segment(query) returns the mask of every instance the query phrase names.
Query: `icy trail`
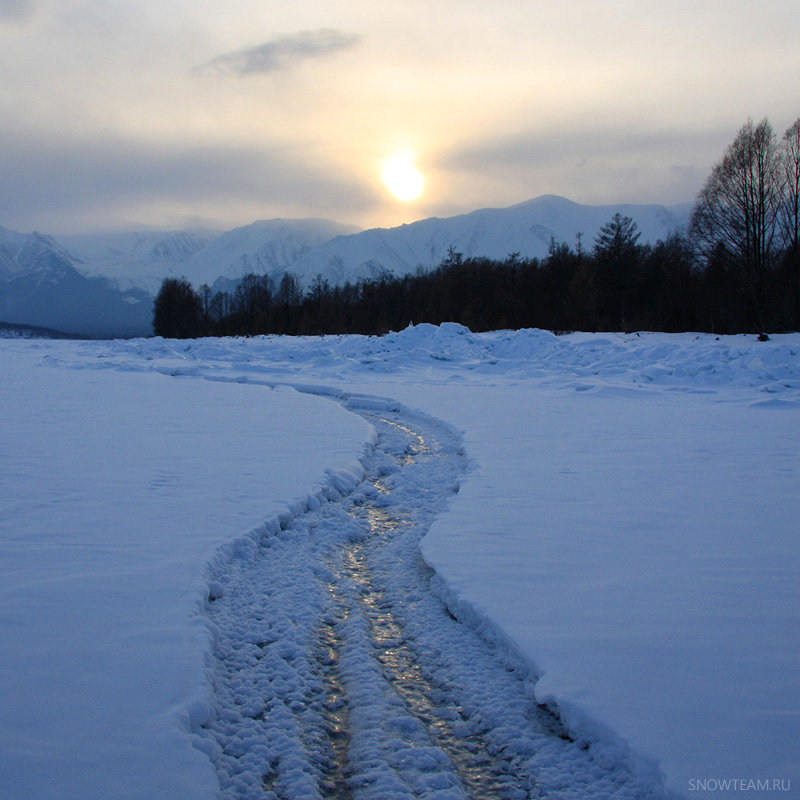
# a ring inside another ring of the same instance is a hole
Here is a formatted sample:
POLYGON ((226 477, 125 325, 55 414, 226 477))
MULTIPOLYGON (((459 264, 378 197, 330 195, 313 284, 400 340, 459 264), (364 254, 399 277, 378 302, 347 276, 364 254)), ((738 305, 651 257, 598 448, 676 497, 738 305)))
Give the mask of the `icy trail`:
POLYGON ((419 555, 419 541, 458 485, 458 477, 468 466, 456 436, 440 423, 369 403, 351 402, 350 407, 376 427, 377 441, 366 459, 366 479, 351 493, 300 515, 267 540, 253 557, 233 560, 227 573, 213 585, 207 608, 215 640, 211 669, 215 711, 197 741, 218 769, 222 797, 276 800, 323 798, 436 798, 440 800, 499 798, 640 798, 657 796, 626 766, 622 753, 607 745, 572 741, 562 733, 558 718, 532 701, 534 676, 514 656, 488 643, 454 617, 431 589, 432 572, 419 555))

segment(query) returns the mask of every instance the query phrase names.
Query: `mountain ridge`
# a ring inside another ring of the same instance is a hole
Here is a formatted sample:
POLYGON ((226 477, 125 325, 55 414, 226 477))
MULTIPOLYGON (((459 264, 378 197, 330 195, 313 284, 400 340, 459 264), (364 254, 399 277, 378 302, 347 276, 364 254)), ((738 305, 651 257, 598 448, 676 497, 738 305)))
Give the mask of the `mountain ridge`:
POLYGON ((393 228, 373 228, 352 236, 333 240, 296 263, 292 269, 306 286, 317 273, 333 278, 332 283, 374 278, 387 269, 397 275, 409 274, 419 267, 432 268, 443 260, 451 246, 466 257, 483 256, 501 260, 514 251, 525 257, 546 257, 552 239, 573 246, 576 234, 583 233, 585 246, 596 236, 602 226, 617 212, 630 216, 636 221, 644 241, 653 242, 686 225, 691 207, 689 203, 672 206, 623 204, 595 206, 582 205, 555 195, 545 195, 505 208, 485 208, 452 217, 432 217, 393 228))
POLYGON ((692 203, 667 206, 652 204, 583 205, 556 195, 544 195, 504 208, 484 208, 449 217, 432 217, 394 227, 363 230, 325 219, 262 219, 224 232, 198 228, 173 231, 135 231, 109 234, 52 236, 40 233, 22 234, 0 227, 0 310, 9 322, 37 325, 91 336, 146 335, 151 332, 152 301, 164 277, 185 277, 194 285, 228 288, 249 272, 268 275, 277 281, 286 272, 294 273, 306 289, 319 276, 333 285, 378 277, 387 271, 399 276, 439 265, 452 247, 466 257, 483 256, 500 260, 515 252, 524 257, 545 257, 553 240, 573 246, 579 233, 586 248, 616 212, 633 218, 641 232, 641 242, 660 240, 687 224, 692 203))

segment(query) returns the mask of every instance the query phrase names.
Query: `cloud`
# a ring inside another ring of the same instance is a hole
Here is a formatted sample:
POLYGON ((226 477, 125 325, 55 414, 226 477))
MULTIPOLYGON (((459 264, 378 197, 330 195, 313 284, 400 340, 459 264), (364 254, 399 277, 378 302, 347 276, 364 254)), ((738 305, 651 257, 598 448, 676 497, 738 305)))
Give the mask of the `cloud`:
POLYGON ((442 159, 441 167, 463 176, 466 181, 479 181, 484 190, 491 191, 494 185, 512 189, 517 196, 526 197, 541 193, 558 193, 583 202, 605 202, 605 198, 635 202, 681 202, 694 196, 726 135, 722 130, 671 129, 647 130, 622 125, 618 128, 607 126, 573 128, 569 130, 540 130, 492 138, 463 145, 442 159))
POLYGON ((577 165, 593 158, 613 158, 649 155, 658 152, 682 150, 693 152, 708 146, 710 139, 718 138, 718 132, 690 130, 676 130, 646 131, 607 127, 574 129, 570 131, 561 130, 528 132, 514 136, 504 136, 464 147, 448 156, 446 165, 464 169, 501 168, 516 169, 524 165, 547 163, 554 158, 569 160, 577 165))
POLYGON ((18 22, 26 20, 32 15, 34 8, 33 3, 29 0, 0 0, 0 23, 5 22, 18 22))
POLYGON ((360 216, 375 200, 372 190, 346 174, 309 162, 302 153, 279 148, 249 149, 232 146, 180 146, 168 144, 147 145, 111 135, 76 138, 0 129, 0 138, 4 143, 4 157, 0 165, 0 226, 22 230, 38 229, 47 232, 81 232, 100 229, 131 219, 163 226, 163 208, 186 216, 201 215, 228 224, 233 217, 236 225, 270 216, 283 215, 283 209, 297 216, 332 216, 343 221, 360 216))
POLYGON ((211 72, 232 73, 243 76, 280 71, 289 68, 299 62, 310 59, 324 57, 355 46, 362 40, 359 35, 326 28, 313 31, 303 31, 293 34, 279 37, 254 47, 220 55, 195 70, 200 73, 211 72))

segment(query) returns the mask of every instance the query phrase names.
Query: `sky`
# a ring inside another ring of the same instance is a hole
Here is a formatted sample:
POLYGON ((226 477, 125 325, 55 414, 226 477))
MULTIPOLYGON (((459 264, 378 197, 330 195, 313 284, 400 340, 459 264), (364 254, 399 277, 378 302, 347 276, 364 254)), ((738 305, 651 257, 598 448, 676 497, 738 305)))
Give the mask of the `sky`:
POLYGON ((0 226, 23 232, 74 233, 152 227, 166 230, 196 225, 224 229, 259 219, 317 217, 367 227, 388 226, 492 206, 508 206, 544 194, 558 194, 584 204, 690 202, 744 121, 768 116, 779 135, 800 115, 800 0, 491 0, 406 0, 396 4, 357 0, 0 0, 0 226), (407 151, 424 180, 422 195, 408 202, 396 199, 381 180, 382 163, 399 150, 407 151))

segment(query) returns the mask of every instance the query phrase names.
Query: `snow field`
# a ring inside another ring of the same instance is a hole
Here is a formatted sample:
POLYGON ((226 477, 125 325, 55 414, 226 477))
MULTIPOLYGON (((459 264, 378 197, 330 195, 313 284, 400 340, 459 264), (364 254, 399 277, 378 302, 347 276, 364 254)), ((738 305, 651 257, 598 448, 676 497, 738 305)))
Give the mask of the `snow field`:
MULTIPOLYGON (((227 382, 302 385, 334 396, 379 395, 449 422, 462 432, 465 452, 475 467, 422 543, 424 555, 437 571, 432 587, 511 663, 542 677, 531 689, 537 699, 556 703, 575 738, 588 737, 616 764, 633 763, 636 777, 656 791, 661 770, 672 796, 727 798, 716 781, 769 777, 800 785, 797 747, 800 713, 800 581, 797 552, 800 493, 800 335, 777 336, 762 344, 749 337, 644 334, 555 336, 543 331, 506 331, 476 335, 457 325, 418 326, 381 338, 360 337, 88 343, 7 344, 7 351, 74 367, 100 367, 122 381, 121 372, 152 371, 227 382)), ((342 623, 335 607, 317 638, 320 648, 337 643, 342 623)), ((41 502, 40 484, 17 491, 51 516, 63 501, 41 502)), ((341 693, 341 678, 322 672, 321 683, 332 696, 341 693)), ((234 554, 230 549, 214 563, 218 581, 234 554)), ((33 619, 57 599, 45 594, 33 619)), ((174 706, 167 704, 159 725, 174 718, 174 706)), ((180 378, 171 382, 200 387, 208 382, 180 378)), ((362 625, 366 642, 375 626, 368 617, 362 625)), ((56 426, 49 432, 57 443, 64 429, 56 426)), ((324 724, 340 725, 322 708, 324 724)), ((400 618, 402 606, 392 605, 392 620, 400 618)), ((279 454, 284 440, 278 438, 270 451, 279 454)))
POLYGON ((252 550, 252 539, 265 533, 265 522, 290 515, 360 479, 362 468, 359 457, 371 430, 361 420, 329 402, 293 392, 103 369, 79 370, 51 367, 55 356, 48 343, 0 342, 1 383, 0 580, 0 680, 4 692, 0 712, 0 794, 4 799, 215 798, 217 778, 207 758, 191 744, 190 733, 209 713, 208 689, 203 667, 210 634, 199 612, 216 564, 228 561, 232 552, 252 550))
MULTIPOLYGON (((708 777, 769 776, 800 782, 795 743, 800 739, 797 523, 800 479, 800 336, 777 336, 765 344, 749 336, 578 334, 561 337, 542 331, 505 331, 476 335, 456 325, 420 326, 381 338, 259 339, 238 347, 214 339, 193 344, 189 360, 230 376, 323 384, 392 397, 448 421, 464 431, 466 452, 479 464, 448 514, 435 524, 422 549, 443 578, 443 595, 462 613, 480 618, 486 634, 519 651, 544 674, 536 696, 556 702, 572 727, 632 749, 645 773, 657 763, 674 795, 700 797, 695 787, 708 777)), ((159 361, 166 366, 175 357, 170 345, 163 342, 159 361)))
POLYGON ((604 739, 620 738, 632 746, 647 770, 657 763, 675 794, 687 792, 691 778, 706 775, 794 775, 800 730, 796 644, 798 640, 797 485, 800 431, 773 409, 710 400, 694 394, 660 395, 638 390, 635 397, 609 392, 539 390, 476 387, 453 409, 448 393, 429 394, 429 403, 466 431, 465 448, 483 468, 467 479, 449 514, 435 522, 422 553, 443 578, 443 597, 461 614, 490 620, 502 639, 530 657, 541 671, 535 694, 540 703, 556 703, 569 729, 604 739), (504 427, 485 416, 486 407, 502 409, 504 427), (519 470, 520 439, 529 450, 525 470, 519 470))

